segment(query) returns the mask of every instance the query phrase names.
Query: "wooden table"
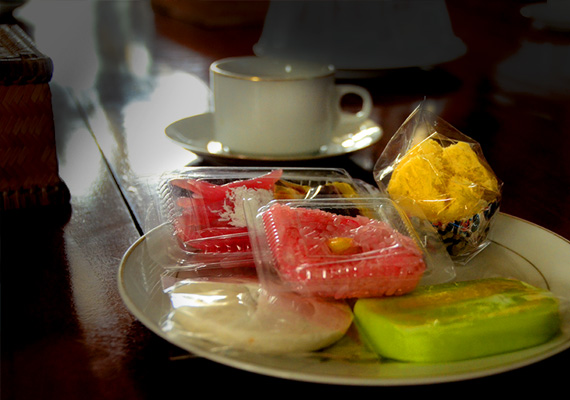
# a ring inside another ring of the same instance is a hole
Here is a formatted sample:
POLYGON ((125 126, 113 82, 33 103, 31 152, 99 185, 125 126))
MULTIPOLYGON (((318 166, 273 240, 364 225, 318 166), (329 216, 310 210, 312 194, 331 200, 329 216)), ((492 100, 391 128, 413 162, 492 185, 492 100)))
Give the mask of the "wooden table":
MULTIPOLYGON (((149 1, 106 1, 96 2, 32 1, 15 12, 16 20, 27 28, 41 50, 53 59, 55 68, 52 86, 60 174, 73 196, 69 205, 19 210, 2 214, 1 226, 2 318, 2 399, 133 399, 192 396, 204 387, 206 394, 252 392, 262 396, 281 392, 293 395, 313 389, 323 397, 335 394, 356 398, 360 396, 489 393, 519 394, 532 387, 542 390, 565 389, 570 354, 568 350, 535 364, 493 376, 460 382, 402 387, 340 387, 278 379, 223 366, 199 357, 193 357, 154 334, 132 316, 123 303, 117 289, 117 271, 122 255, 148 228, 147 211, 153 195, 152 184, 158 174, 186 165, 211 165, 212 161, 198 157, 165 138, 164 127, 177 119, 207 111, 208 65, 217 58, 250 53, 260 34, 260 26, 207 29, 153 12, 149 1)), ((372 91, 375 103, 372 118, 381 125, 385 136, 375 146, 346 157, 301 164, 346 168, 352 175, 372 183, 371 167, 392 134, 425 96, 444 119, 482 144, 487 159, 505 184, 502 211, 540 225, 570 240, 570 165, 566 158, 570 144, 570 84, 568 72, 556 67, 553 49, 570 50, 569 33, 540 30, 518 12, 525 1, 481 2, 471 0, 447 2, 452 26, 469 50, 464 56, 428 70, 412 69, 389 71, 376 78, 354 81, 372 91)))

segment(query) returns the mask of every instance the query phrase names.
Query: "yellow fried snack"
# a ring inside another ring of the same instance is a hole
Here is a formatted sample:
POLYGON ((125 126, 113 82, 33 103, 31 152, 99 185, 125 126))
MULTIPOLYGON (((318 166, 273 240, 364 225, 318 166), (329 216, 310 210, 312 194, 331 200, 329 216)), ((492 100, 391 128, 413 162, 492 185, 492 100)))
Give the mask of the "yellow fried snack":
POLYGON ((412 204, 419 206, 424 215, 431 221, 446 222, 454 221, 469 217, 476 213, 497 197, 499 192, 499 183, 491 171, 484 165, 468 143, 464 142, 459 142, 443 148, 436 140, 428 139, 415 146, 402 157, 394 171, 387 188, 390 195, 399 199, 401 205, 405 208, 412 208, 412 204))
POLYGON ((498 193, 498 183, 493 173, 480 162, 479 158, 468 143, 464 142, 459 142, 455 144, 444 148, 443 151, 444 158, 448 161, 453 175, 463 178, 482 189, 486 189, 494 194, 498 193))

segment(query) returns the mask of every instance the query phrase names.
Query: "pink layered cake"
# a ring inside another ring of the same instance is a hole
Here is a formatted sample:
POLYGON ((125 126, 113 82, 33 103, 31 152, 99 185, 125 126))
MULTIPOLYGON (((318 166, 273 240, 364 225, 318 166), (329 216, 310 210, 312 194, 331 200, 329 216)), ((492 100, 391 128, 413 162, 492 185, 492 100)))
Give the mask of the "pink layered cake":
POLYGON ((239 203, 246 192, 251 196, 256 196, 260 199, 260 203, 265 203, 272 199, 275 183, 281 178, 282 170, 274 170, 262 176, 244 180, 237 180, 221 185, 215 184, 204 180, 186 179, 176 179, 169 182, 173 186, 187 191, 190 195, 177 197, 175 201, 180 210, 180 214, 175 217, 173 222, 176 233, 181 242, 191 248, 206 254, 233 253, 245 253, 251 250, 247 227, 244 218, 240 212, 241 207, 239 203))
POLYGON ((265 212, 262 218, 270 249, 274 259, 275 268, 281 280, 292 287, 296 291, 314 295, 337 298, 372 297, 398 295, 412 291, 417 285, 426 268, 422 251, 413 239, 398 232, 385 222, 362 216, 346 216, 322 210, 296 207, 275 203, 265 212))

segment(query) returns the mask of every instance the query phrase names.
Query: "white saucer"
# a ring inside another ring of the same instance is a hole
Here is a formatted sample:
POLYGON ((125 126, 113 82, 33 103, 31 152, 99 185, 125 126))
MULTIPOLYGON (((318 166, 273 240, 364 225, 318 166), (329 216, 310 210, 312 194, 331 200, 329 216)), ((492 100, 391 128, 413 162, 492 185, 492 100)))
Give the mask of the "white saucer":
POLYGON ((558 10, 546 3, 535 3, 522 7, 520 11, 522 15, 533 20, 538 27, 551 29, 559 31, 570 31, 570 6, 562 11, 558 10))
MULTIPOLYGON (((428 70, 438 65, 455 60, 464 55, 467 49, 465 44, 460 40, 452 40, 446 45, 440 45, 422 52, 403 52, 392 57, 386 56, 386 53, 381 51, 374 52, 366 57, 349 57, 341 54, 334 56, 331 62, 336 68, 335 77, 342 79, 357 79, 374 78, 383 75, 386 71, 398 69, 413 68, 419 68, 428 70)), ((293 51, 289 52, 263 45, 262 43, 257 43, 253 49, 256 55, 261 56, 299 58, 311 61, 317 61, 317 58, 313 59, 311 54, 298 53, 293 51)))
POLYGON ((445 0, 422 2, 410 0, 395 2, 365 1, 271 2, 260 38, 253 48, 254 53, 259 56, 306 60, 333 64, 337 72, 336 76, 345 79, 371 77, 386 70, 409 68, 429 68, 462 56, 467 48, 461 39, 454 34, 445 0))
POLYGON ((215 140, 213 128, 213 117, 211 113, 204 113, 179 120, 166 127, 165 132, 169 138, 184 148, 200 156, 209 158, 251 160, 258 161, 292 161, 311 160, 334 157, 348 154, 365 148, 377 142, 382 136, 382 130, 373 120, 367 120, 362 123, 341 124, 336 130, 331 142, 324 146, 317 152, 302 154, 282 156, 264 156, 233 153, 221 143, 215 140))

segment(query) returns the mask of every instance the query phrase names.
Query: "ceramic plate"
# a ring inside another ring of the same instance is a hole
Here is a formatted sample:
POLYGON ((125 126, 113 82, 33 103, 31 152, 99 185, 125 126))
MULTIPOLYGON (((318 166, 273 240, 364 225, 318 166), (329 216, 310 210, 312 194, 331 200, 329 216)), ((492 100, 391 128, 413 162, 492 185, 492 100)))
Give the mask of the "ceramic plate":
MULTIPOLYGON (((339 57, 339 60, 333 60, 332 62, 335 66, 335 77, 339 79, 363 79, 374 78, 385 76, 387 72, 394 70, 409 69, 417 69, 429 70, 436 66, 455 60, 464 55, 467 49, 464 43, 459 40, 448 43, 448 46, 443 45, 426 52, 423 56, 417 57, 415 52, 408 52, 391 59, 384 54, 381 50, 374 54, 382 55, 376 58, 359 61, 353 57, 339 57)), ((259 44, 253 48, 257 56, 280 56, 279 52, 273 52, 265 50, 259 44)), ((308 55, 305 59, 312 60, 308 55)))
POLYGON ((523 16, 531 19, 540 27, 561 31, 570 31, 570 4, 566 4, 564 9, 561 8, 557 10, 555 7, 546 3, 535 3, 537 4, 532 4, 522 7, 520 11, 523 16))
POLYGON ((204 113, 179 120, 166 127, 165 132, 169 138, 184 148, 203 157, 218 159, 235 159, 259 161, 300 161, 334 157, 349 154, 367 147, 378 141, 382 136, 382 130, 377 124, 370 120, 357 124, 346 124, 340 125, 333 136, 333 140, 319 152, 289 156, 256 156, 232 153, 230 149, 225 148, 222 143, 215 141, 213 127, 212 113, 204 113))
MULTIPOLYGON (((393 70, 410 69, 419 69, 428 71, 439 65, 458 59, 465 54, 467 49, 464 43, 458 40, 450 43, 432 51, 424 57, 420 59, 402 59, 387 63, 385 59, 381 62, 365 67, 354 65, 343 66, 342 64, 338 66, 335 75, 338 79, 364 79, 385 76, 386 72, 393 70)), ((414 55, 414 52, 409 53, 414 55)))
MULTIPOLYGON (((570 347, 569 320, 565 315, 562 333, 545 344, 524 350, 488 357, 451 363, 431 364, 421 364, 379 361, 371 358, 355 361, 345 357, 325 360, 317 354, 305 357, 269 356, 247 353, 224 353, 217 351, 205 342, 176 341, 168 337, 160 328, 161 321, 170 309, 169 299, 161 289, 161 267, 154 262, 145 245, 148 235, 161 234, 160 226, 133 244, 123 257, 118 276, 118 283, 121 296, 129 310, 147 327, 161 337, 194 354, 228 366, 270 376, 309 382, 367 386, 408 385, 456 381, 495 374, 524 366, 544 359, 570 347)), ((570 270, 567 263, 570 258, 570 242, 538 226, 517 218, 499 213, 492 243, 468 265, 457 268, 457 278, 462 280, 481 277, 498 276, 513 277, 550 290, 561 297, 570 292, 570 270)))

